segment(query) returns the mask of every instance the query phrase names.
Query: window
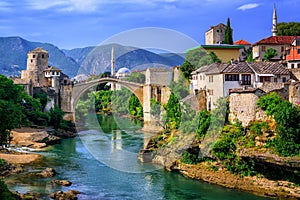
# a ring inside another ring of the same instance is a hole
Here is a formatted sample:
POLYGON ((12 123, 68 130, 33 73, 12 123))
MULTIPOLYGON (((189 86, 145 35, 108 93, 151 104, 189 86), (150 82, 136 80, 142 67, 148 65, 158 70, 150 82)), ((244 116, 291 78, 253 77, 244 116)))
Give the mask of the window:
POLYGON ((263 76, 260 77, 260 82, 264 82, 262 83, 267 82, 271 82, 271 77, 263 76))
POLYGON ((213 76, 209 76, 209 82, 211 82, 212 84, 213 80, 213 76))
POLYGON ((290 55, 290 50, 286 50, 286 55, 290 55))
POLYGON ((294 68, 294 64, 291 64, 291 68, 293 69, 294 68))
POLYGON ((44 54, 42 54, 42 58, 44 58, 44 54))
POLYGON ((225 74, 225 81, 239 81, 239 74, 225 74))
POLYGON ((208 92, 210 96, 213 96, 214 91, 212 90, 214 89, 208 89, 208 92))
POLYGON ((300 54, 300 48, 296 50, 298 51, 298 54, 300 54))
POLYGON ((277 83, 278 81, 278 79, 276 78, 274 78, 274 82, 277 83))
POLYGON ((300 68, 300 64, 297 64, 297 68, 300 68))
POLYGON ((219 32, 219 30, 216 31, 219 32))
POLYGON ((30 62, 33 63, 33 60, 31 58, 30 62))
POLYGON ((262 46, 262 52, 265 52, 266 50, 266 46, 262 46))
POLYGON ((284 52, 284 46, 281 47, 281 52, 284 52))
POLYGON ((286 82, 286 77, 282 77, 282 81, 285 82, 286 82))
POLYGON ((242 85, 251 85, 251 75, 249 74, 242 74, 242 85))
POLYGON ((33 58, 37 57, 35 56, 37 55, 33 55, 33 58))

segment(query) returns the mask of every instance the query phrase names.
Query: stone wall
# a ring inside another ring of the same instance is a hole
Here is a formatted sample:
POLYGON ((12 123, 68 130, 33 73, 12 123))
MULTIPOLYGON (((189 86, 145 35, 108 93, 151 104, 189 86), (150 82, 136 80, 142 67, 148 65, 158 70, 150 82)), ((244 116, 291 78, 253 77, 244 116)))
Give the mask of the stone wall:
POLYGON ((191 109, 195 111, 205 110, 206 108, 207 103, 206 98, 206 91, 204 90, 199 90, 197 94, 193 95, 189 95, 187 98, 183 99, 183 102, 191 106, 191 109))
POLYGON ((289 70, 292 74, 294 77, 294 78, 299 79, 295 81, 300 81, 300 68, 296 68, 294 69, 289 69, 289 70))
POLYGON ((229 116, 229 121, 234 123, 237 120, 241 121, 243 126, 248 126, 251 121, 256 120, 263 120, 267 117, 266 116, 265 112, 260 109, 256 104, 259 98, 255 93, 231 93, 229 97, 229 107, 230 111, 229 116))
POLYGON ((295 105, 298 105, 299 107, 300 103, 300 82, 294 82, 296 83, 291 83, 289 87, 289 101, 295 105))
POLYGON ((72 108, 72 87, 73 89, 72 85, 62 85, 60 91, 60 108, 61 108, 63 112, 67 113, 71 113, 73 111, 72 108))

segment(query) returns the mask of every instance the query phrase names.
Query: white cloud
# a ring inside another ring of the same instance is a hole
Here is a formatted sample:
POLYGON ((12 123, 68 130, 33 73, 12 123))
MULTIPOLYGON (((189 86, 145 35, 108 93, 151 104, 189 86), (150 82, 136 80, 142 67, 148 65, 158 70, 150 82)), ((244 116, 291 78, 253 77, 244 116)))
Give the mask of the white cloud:
POLYGON ((10 8, 10 4, 4 1, 0 1, 0 11, 10 11, 11 9, 10 8))
POLYGON ((251 3, 249 4, 245 4, 239 7, 238 6, 238 10, 244 10, 242 11, 255 8, 259 6, 259 4, 255 3, 251 3))

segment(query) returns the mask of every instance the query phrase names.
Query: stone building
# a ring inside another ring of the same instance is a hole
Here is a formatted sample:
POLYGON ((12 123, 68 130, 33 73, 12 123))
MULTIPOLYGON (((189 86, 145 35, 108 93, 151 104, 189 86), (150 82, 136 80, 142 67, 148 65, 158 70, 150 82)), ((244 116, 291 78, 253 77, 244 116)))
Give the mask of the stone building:
POLYGON ((50 100, 46 106, 46 111, 55 105, 61 108, 64 112, 68 113, 72 113, 72 90, 73 84, 67 75, 66 75, 59 69, 53 66, 48 66, 49 55, 47 51, 41 48, 37 48, 27 53, 27 68, 21 72, 21 78, 14 78, 14 83, 17 84, 23 85, 25 89, 29 95, 33 96, 38 93, 45 93, 50 100))
POLYGON ((21 75, 21 79, 28 83, 31 81, 34 87, 38 86, 42 86, 46 85, 46 80, 44 74, 44 69, 45 71, 48 67, 48 60, 49 56, 47 51, 46 51, 41 48, 37 48, 32 51, 30 51, 27 55, 27 68, 26 70, 22 70, 21 75))
POLYGON ((215 26, 211 26, 209 30, 205 32, 205 44, 207 45, 218 44, 222 44, 224 41, 226 25, 225 25, 222 23, 219 24, 215 26))

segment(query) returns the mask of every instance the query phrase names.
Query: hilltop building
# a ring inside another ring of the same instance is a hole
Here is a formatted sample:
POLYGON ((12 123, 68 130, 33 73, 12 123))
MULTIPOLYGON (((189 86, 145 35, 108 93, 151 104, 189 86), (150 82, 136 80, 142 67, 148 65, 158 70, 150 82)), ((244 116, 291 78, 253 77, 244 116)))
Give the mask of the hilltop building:
MULTIPOLYGON (((264 60, 264 56, 267 49, 272 48, 276 50, 277 54, 278 55, 271 59, 274 61, 278 61, 285 60, 287 55, 288 56, 290 62, 293 58, 294 57, 288 55, 290 53, 289 50, 298 43, 294 40, 300 37, 300 36, 277 36, 278 29, 277 28, 277 14, 275 4, 274 6, 272 22, 272 36, 263 39, 253 44, 253 58, 257 60, 258 61, 262 61, 264 60)), ((291 69, 291 64, 289 66, 291 69)))
POLYGON ((71 102, 72 94, 72 90, 73 84, 67 75, 66 75, 59 69, 53 66, 48 66, 49 55, 47 51, 41 48, 37 48, 27 53, 27 66, 26 70, 22 70, 20 78, 15 78, 13 83, 23 85, 25 89, 29 95, 33 96, 39 93, 45 93, 50 100, 46 106, 46 110, 48 110, 55 105, 61 108, 64 112, 68 113, 72 112, 71 102))
POLYGON ((226 25, 225 25, 222 23, 219 24, 215 26, 211 26, 209 30, 205 32, 205 43, 206 45, 221 44, 224 42, 225 33, 226 25))

